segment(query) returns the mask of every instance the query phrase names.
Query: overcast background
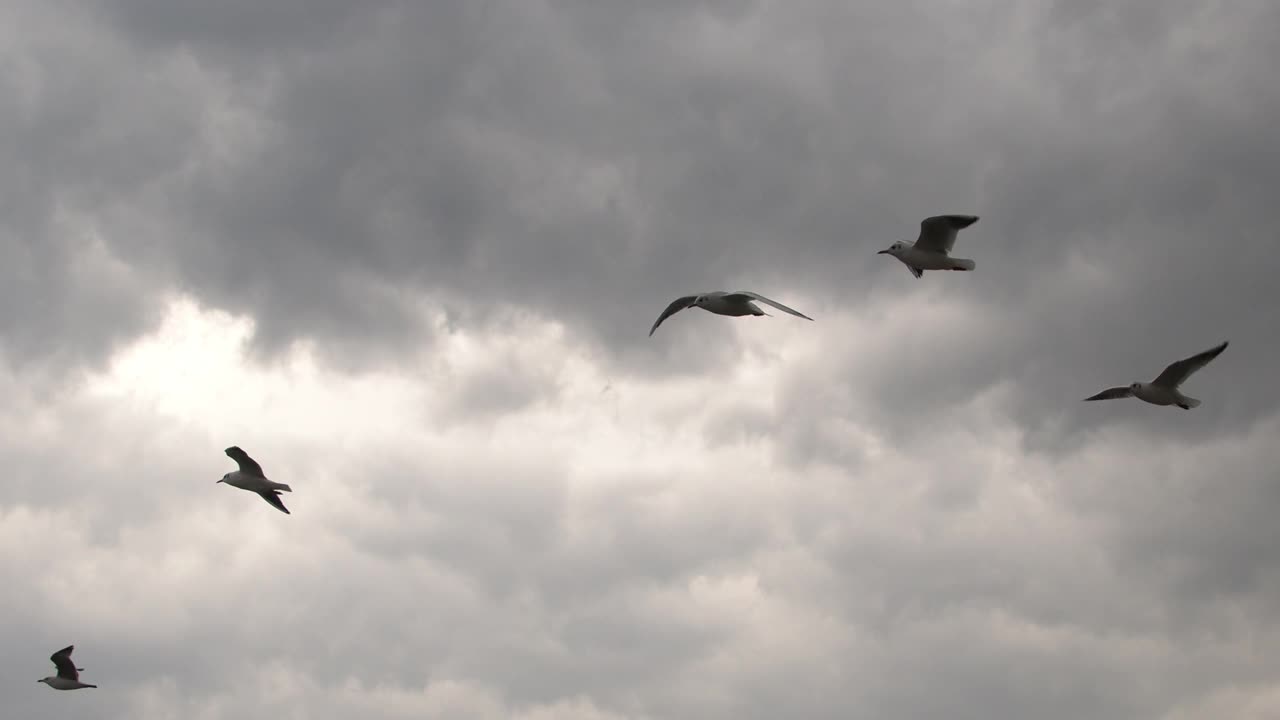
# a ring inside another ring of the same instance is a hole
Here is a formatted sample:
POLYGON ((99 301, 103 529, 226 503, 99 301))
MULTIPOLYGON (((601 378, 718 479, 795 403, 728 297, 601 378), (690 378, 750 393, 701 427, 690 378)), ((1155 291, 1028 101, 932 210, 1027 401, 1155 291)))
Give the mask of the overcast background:
POLYGON ((0 699, 6 719, 467 718, 537 720, 844 718, 1259 720, 1280 717, 1280 422, 1277 191, 1280 187, 1280 6, 1270 0, 892 0, 421 0, 9 0, 0 5, 0 486, 0 699), (876 250, 917 235, 920 218, 942 212, 980 215, 955 246, 978 270, 914 277, 876 250), (1166 364, 1225 340, 1232 346, 1184 387, 1205 403, 1192 413, 1130 401, 1080 402, 1105 387, 1153 378, 1166 364), (727 319, 692 309, 645 333, 674 296, 713 289, 758 291, 813 316, 727 319), (289 517, 216 480, 235 466, 221 451, 235 443, 292 488, 289 517), (61 694, 38 684, 52 652, 70 643, 92 689, 61 694))

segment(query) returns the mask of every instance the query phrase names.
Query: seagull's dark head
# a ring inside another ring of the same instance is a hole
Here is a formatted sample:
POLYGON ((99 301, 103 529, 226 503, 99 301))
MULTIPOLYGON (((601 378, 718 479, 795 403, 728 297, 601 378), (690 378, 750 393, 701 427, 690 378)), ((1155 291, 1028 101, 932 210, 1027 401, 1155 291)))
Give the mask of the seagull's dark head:
POLYGON ((1131 391, 1136 391, 1140 388, 1141 384, 1141 383, 1138 382, 1134 382, 1129 386, 1131 391))
POLYGON ((224 474, 225 475, 214 484, 225 482, 230 474, 224 474))

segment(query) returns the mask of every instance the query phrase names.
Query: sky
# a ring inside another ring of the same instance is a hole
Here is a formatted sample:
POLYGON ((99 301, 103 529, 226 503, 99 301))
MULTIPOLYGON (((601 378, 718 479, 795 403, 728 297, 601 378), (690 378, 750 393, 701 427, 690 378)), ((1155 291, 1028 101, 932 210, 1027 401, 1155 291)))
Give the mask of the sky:
POLYGON ((365 0, 11 0, 0 5, 0 453, 0 693, 8 718, 159 720, 409 718, 547 720, 821 719, 1258 720, 1280 717, 1280 392, 1275 195, 1280 183, 1280 6, 1268 0, 703 0, 365 0), (914 239, 924 216, 978 214, 955 247, 977 270, 915 277, 878 249, 914 239), (1182 388, 1204 404, 1190 412, 1132 401, 1080 402, 1103 388, 1154 378, 1166 364, 1227 340, 1231 347, 1182 388), (737 288, 763 293, 812 317, 725 318, 693 308, 646 332, 674 297, 737 288), (250 493, 219 484, 240 445, 288 492, 286 517, 250 493), (48 655, 70 643, 92 689, 60 693, 34 682, 54 672, 48 655))

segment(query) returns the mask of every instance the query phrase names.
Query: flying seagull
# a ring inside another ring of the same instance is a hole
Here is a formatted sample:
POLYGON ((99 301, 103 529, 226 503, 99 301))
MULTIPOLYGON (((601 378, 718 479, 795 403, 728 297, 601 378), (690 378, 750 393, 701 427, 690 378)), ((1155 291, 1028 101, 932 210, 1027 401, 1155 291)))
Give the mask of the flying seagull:
POLYGON ((690 307, 698 307, 716 314, 728 316, 762 316, 769 315, 752 302, 759 301, 795 316, 809 320, 813 319, 793 309, 753 292, 743 291, 728 293, 721 291, 705 293, 681 297, 672 302, 660 315, 648 333, 651 337, 660 324, 673 314, 690 307))
POLYGON ((913 245, 900 241, 894 242, 890 247, 877 253, 890 255, 901 261, 918 280, 925 270, 940 270, 973 271, 976 265, 973 260, 949 257, 959 231, 976 223, 979 217, 971 215, 940 215, 926 218, 921 223, 920 235, 913 245))
POLYGON ((292 514, 284 505, 279 495, 279 491, 291 492, 289 485, 271 481, 266 478, 260 465, 238 446, 233 446, 225 450, 226 454, 237 462, 239 470, 224 475, 218 482, 224 482, 234 487, 256 492, 275 508, 287 514, 292 514))
POLYGON ((54 653, 50 658, 57 670, 57 675, 44 678, 36 682, 46 683, 49 687, 59 690, 72 690, 84 688, 97 688, 96 685, 86 684, 79 681, 79 673, 84 668, 77 668, 70 657, 74 649, 74 644, 54 653))
POLYGON ((1226 349, 1228 342, 1224 341, 1220 345, 1182 360, 1176 361, 1165 368, 1155 380, 1149 383, 1135 382, 1126 387, 1116 387, 1105 390, 1085 399, 1090 401, 1136 397, 1148 403, 1163 406, 1175 405, 1187 411, 1202 404, 1200 400, 1183 395, 1177 388, 1194 373, 1204 367, 1226 349))

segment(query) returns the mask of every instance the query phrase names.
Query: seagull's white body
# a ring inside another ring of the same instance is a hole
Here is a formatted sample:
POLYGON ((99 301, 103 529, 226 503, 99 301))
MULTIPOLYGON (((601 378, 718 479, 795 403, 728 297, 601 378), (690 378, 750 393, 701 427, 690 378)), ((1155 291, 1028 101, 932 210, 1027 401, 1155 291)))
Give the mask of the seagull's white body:
POLYGON ((884 253, 894 256, 910 268, 914 267, 920 270, 945 270, 964 271, 973 270, 976 265, 972 260, 953 258, 942 252, 936 252, 918 248, 914 246, 905 246, 895 250, 891 248, 884 253))
POLYGON ((1177 388, 1164 387, 1150 383, 1137 382, 1132 384, 1130 389, 1133 396, 1148 403, 1161 406, 1180 405, 1189 408, 1200 404, 1200 400, 1183 395, 1177 388))
POLYGON ((291 492, 291 488, 286 484, 275 482, 263 477, 256 477, 237 470, 225 475, 221 481, 231 486, 255 492, 271 491, 275 490, 291 492))
POLYGON ((969 215, 941 215, 927 218, 921 222, 920 234, 913 245, 898 241, 877 254, 887 254, 898 259, 919 279, 925 270, 973 271, 977 264, 972 260, 949 256, 959 231, 977 222, 978 217, 969 215))
POLYGON ((1225 342, 1206 351, 1172 363, 1152 382, 1135 382, 1127 386, 1109 388, 1084 400, 1092 401, 1133 397, 1158 406, 1176 406, 1188 410, 1199 406, 1202 401, 1185 395, 1179 390, 1179 386, 1194 373, 1205 366, 1225 350, 1229 343, 1225 342))
POLYGON ((61 690, 72 690, 86 688, 96 688, 96 685, 86 684, 79 681, 61 677, 54 676, 39 680, 54 689, 61 690))
POLYGON ((72 690, 86 688, 97 688, 96 685, 82 683, 79 679, 79 672, 84 669, 76 667, 70 657, 74 649, 74 644, 56 652, 50 657, 57 670, 57 675, 44 678, 37 681, 57 690, 72 690))
POLYGON ((710 293, 702 297, 702 302, 695 305, 714 314, 729 316, 762 316, 767 315, 764 311, 750 301, 736 300, 729 299, 725 294, 710 293))
POLYGON ((291 514, 279 497, 279 491, 292 492, 289 485, 272 481, 266 478, 260 465, 238 446, 226 448, 225 453, 237 462, 239 469, 223 476, 217 483, 225 483, 234 487, 257 493, 270 504, 286 514, 291 514))
POLYGON ((739 291, 733 292, 716 291, 694 295, 684 296, 673 301, 662 313, 652 326, 649 334, 651 337, 661 323, 673 314, 689 307, 699 307, 715 314, 727 316, 764 316, 769 315, 756 305, 753 301, 759 301, 795 316, 810 320, 811 318, 795 310, 756 293, 748 291, 739 291))

